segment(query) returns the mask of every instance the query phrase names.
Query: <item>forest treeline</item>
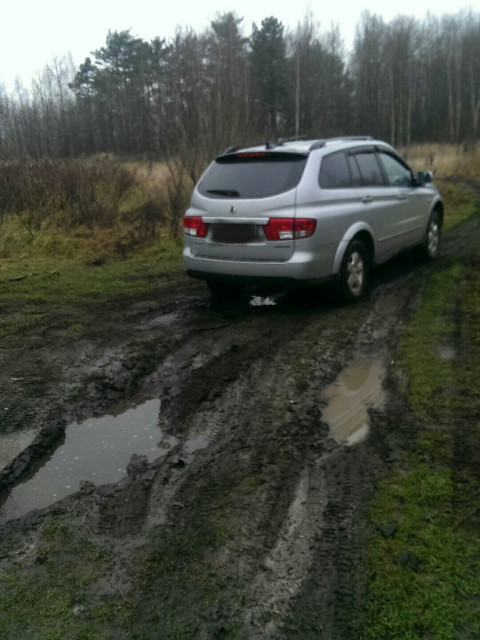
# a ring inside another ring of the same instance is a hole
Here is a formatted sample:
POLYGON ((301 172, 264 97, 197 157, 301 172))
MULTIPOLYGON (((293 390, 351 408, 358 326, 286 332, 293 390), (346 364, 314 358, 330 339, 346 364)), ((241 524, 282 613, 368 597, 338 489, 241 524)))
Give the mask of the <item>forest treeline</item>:
POLYGON ((401 15, 389 22, 366 11, 360 20, 351 52, 347 56, 338 26, 322 32, 308 16, 294 31, 288 32, 275 17, 267 17, 246 36, 243 29, 243 19, 231 12, 219 15, 203 33, 181 28, 169 41, 159 37, 148 42, 125 31, 108 33, 105 43, 77 68, 66 58, 52 61, 26 91, 20 84, 11 95, 0 85, 0 159, 72 157, 103 152, 155 158, 183 157, 183 166, 194 180, 205 161, 232 144, 247 143, 292 136, 323 137, 350 134, 372 134, 399 146, 428 141, 470 142, 478 139, 480 111, 480 13, 464 12, 439 18, 429 15, 422 21, 401 15))

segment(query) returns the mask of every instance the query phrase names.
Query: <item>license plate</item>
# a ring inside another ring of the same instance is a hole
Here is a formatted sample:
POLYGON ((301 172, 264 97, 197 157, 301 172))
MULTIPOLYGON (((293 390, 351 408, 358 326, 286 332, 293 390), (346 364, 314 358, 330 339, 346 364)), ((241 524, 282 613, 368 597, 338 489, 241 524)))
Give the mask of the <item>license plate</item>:
POLYGON ((213 241, 221 243, 234 243, 239 244, 252 242, 256 240, 258 236, 258 226, 251 224, 215 224, 213 227, 213 241))

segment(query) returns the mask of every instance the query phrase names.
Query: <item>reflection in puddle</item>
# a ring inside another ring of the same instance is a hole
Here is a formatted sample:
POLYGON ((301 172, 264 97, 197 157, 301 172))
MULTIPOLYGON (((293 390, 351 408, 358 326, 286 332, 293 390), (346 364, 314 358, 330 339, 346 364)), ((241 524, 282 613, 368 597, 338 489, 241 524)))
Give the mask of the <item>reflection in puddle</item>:
POLYGON ((259 296, 252 296, 249 302, 250 306, 254 307, 271 306, 276 306, 279 299, 284 296, 283 292, 265 297, 259 296))
POLYGON ((328 402, 322 417, 330 425, 330 433, 334 440, 345 445, 353 445, 364 439, 368 435, 369 427, 368 407, 381 408, 384 401, 384 394, 382 388, 382 383, 385 372, 381 362, 377 360, 362 360, 351 364, 340 373, 335 382, 325 390, 325 396, 328 402))
POLYGON ((0 522, 19 517, 34 509, 43 508, 68 495, 77 491, 81 481, 89 481, 97 485, 116 482, 125 476, 127 465, 133 453, 144 455, 151 461, 167 452, 170 443, 164 439, 158 444, 162 434, 158 426, 158 418, 160 407, 160 400, 156 399, 149 401, 118 416, 106 416, 81 423, 73 423, 67 427, 64 442, 43 461, 43 465, 9 493, 8 497, 0 508, 0 522))
POLYGON ((0 470, 4 469, 15 458, 31 444, 37 435, 35 431, 31 430, 28 430, 0 436, 0 470))

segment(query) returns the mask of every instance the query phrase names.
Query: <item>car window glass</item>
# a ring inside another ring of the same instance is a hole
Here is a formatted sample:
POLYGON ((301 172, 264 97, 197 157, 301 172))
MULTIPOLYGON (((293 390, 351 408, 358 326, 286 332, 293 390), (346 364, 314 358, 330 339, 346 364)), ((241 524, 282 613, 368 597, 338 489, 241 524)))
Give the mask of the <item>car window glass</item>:
POLYGON ((375 153, 371 152, 365 153, 358 153, 354 155, 362 178, 362 186, 381 186, 385 185, 384 177, 375 153))
POLYGON ((411 171, 394 157, 386 153, 379 153, 380 157, 390 184, 396 186, 412 186, 412 180, 411 171))
POLYGON ((321 164, 319 180, 320 186, 324 189, 338 189, 350 187, 352 183, 345 153, 341 152, 324 157, 321 164))
POLYGON ((348 163, 350 171, 352 178, 352 182, 353 186, 362 186, 362 178, 354 155, 352 156, 348 156, 348 163))
POLYGON ((234 156, 230 158, 225 156, 218 158, 209 168, 199 183, 197 189, 203 195, 210 198, 264 198, 285 192, 297 186, 302 175, 306 162, 306 156, 288 154, 274 154, 270 156, 266 153, 258 157, 246 157, 234 156))

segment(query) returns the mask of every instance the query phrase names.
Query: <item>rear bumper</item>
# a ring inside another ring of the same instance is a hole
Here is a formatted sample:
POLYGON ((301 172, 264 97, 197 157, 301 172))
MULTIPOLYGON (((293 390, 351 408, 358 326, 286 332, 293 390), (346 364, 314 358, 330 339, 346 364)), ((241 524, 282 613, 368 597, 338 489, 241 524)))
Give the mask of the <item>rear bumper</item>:
POLYGON ((190 248, 186 246, 183 253, 183 258, 187 273, 191 277, 214 282, 232 283, 255 286, 272 285, 287 287, 307 286, 325 282, 331 280, 334 276, 332 271, 335 249, 334 245, 325 245, 319 250, 296 251, 290 260, 284 262, 260 261, 244 261, 211 259, 192 255, 190 248))
POLYGON ((246 276, 214 274, 207 272, 187 270, 187 275, 193 278, 210 282, 256 287, 271 287, 281 289, 294 289, 313 286, 336 281, 336 276, 331 275, 327 277, 298 280, 292 278, 280 277, 246 276))

